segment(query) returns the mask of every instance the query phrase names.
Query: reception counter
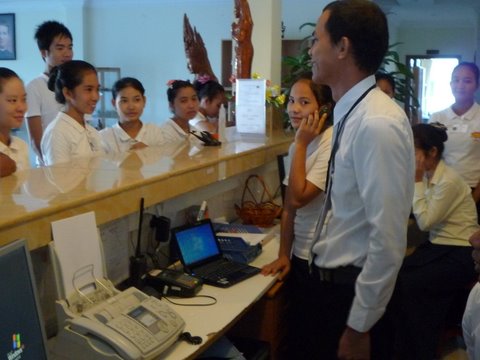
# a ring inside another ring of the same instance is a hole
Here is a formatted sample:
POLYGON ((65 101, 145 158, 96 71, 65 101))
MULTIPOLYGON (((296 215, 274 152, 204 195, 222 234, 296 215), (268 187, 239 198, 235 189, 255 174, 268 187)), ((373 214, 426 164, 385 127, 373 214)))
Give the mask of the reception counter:
POLYGON ((118 156, 105 156, 87 159, 81 159, 66 163, 19 172, 13 175, 0 179, 0 246, 19 238, 26 238, 31 250, 47 245, 51 238, 50 222, 89 211, 95 211, 98 226, 138 211, 138 199, 144 197, 146 207, 160 203, 180 195, 255 169, 276 160, 276 156, 287 151, 292 138, 280 132, 264 140, 242 140, 225 143, 218 147, 208 147, 183 144, 179 147, 157 148, 148 148, 118 156))

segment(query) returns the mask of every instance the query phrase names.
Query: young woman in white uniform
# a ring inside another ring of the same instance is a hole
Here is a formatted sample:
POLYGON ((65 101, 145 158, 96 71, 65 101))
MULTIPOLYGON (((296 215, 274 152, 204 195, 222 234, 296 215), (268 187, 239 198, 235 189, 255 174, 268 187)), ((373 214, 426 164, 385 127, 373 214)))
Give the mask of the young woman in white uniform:
POLYGON ((22 81, 15 72, 7 68, 0 68, 0 154, 2 154, 0 158, 0 178, 11 174, 17 170, 22 170, 30 168, 28 146, 25 141, 15 136, 11 135, 11 130, 21 127, 27 107, 25 89, 22 81))
POLYGON ((64 111, 59 113, 53 122, 49 124, 43 135, 41 143, 43 158, 46 165, 68 162, 75 158, 96 156, 104 153, 99 132, 84 120, 85 114, 92 114, 100 97, 99 90, 99 84, 95 67, 87 62, 78 60, 72 60, 52 69, 48 88, 55 92, 56 101, 65 105, 64 111))
POLYGON ((284 184, 287 185, 283 211, 281 221, 281 239, 278 259, 263 267, 262 271, 264 275, 279 273, 279 278, 283 279, 290 273, 288 281, 290 302, 288 314, 287 347, 288 358, 315 358, 316 345, 314 339, 310 335, 314 333, 318 324, 312 316, 310 309, 315 306, 315 280, 309 269, 308 259, 318 218, 322 210, 329 157, 331 152, 332 132, 331 120, 327 114, 331 112, 334 104, 329 87, 313 83, 311 74, 306 74, 294 83, 290 91, 287 108, 292 127, 297 131, 294 143, 290 146, 284 184), (324 110, 328 112, 323 115, 323 121, 313 137, 302 130, 311 126, 314 114, 322 114, 324 110))
POLYGON ((177 80, 173 80, 168 83, 167 95, 169 106, 173 116, 169 119, 161 126, 166 142, 170 144, 177 144, 182 143, 188 140, 192 140, 197 139, 189 132, 197 129, 189 124, 189 121, 193 119, 196 116, 199 109, 199 101, 197 93, 194 87, 189 81, 177 80))
POLYGON ((151 123, 143 123, 140 118, 143 112, 146 103, 145 90, 140 81, 134 78, 128 77, 119 80, 112 86, 112 104, 115 108, 119 117, 119 121, 112 127, 101 130, 100 133, 107 154, 116 152, 121 153, 150 146, 160 146, 165 144, 163 133, 159 127, 151 123))

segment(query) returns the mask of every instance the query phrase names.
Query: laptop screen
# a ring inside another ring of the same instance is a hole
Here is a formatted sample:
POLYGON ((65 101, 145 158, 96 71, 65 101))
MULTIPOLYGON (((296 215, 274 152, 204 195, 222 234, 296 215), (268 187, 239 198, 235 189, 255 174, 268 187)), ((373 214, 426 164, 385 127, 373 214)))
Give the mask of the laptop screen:
POLYGON ((0 359, 31 360, 47 359, 46 343, 42 316, 38 301, 28 248, 24 240, 18 240, 10 244, 0 248, 0 282, 3 286, 0 296, 0 312, 1 316, 0 329, 0 359))
POLYGON ((172 230, 177 242, 179 251, 185 266, 189 266, 207 259, 221 254, 211 222, 207 219, 196 224, 183 227, 172 230))

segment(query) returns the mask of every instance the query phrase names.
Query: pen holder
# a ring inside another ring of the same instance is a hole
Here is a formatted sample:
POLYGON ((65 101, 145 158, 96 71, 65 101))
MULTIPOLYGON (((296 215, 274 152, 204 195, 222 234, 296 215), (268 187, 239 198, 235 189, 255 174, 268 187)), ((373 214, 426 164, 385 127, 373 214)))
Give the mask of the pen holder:
POLYGON ((282 207, 275 203, 262 177, 258 175, 250 175, 246 180, 243 192, 240 207, 235 203, 235 209, 237 214, 242 220, 243 224, 249 224, 264 227, 269 227, 273 226, 274 219, 281 215, 282 207), (252 187, 255 180, 261 188, 260 200, 256 198, 252 189, 252 187), (247 194, 252 200, 246 200, 247 194))

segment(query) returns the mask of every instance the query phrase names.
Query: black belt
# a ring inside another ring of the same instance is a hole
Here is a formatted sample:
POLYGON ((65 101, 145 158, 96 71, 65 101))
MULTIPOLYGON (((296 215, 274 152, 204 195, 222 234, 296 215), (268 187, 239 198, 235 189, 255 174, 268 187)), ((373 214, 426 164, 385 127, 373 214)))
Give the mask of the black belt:
POLYGON ((321 282, 326 282, 336 284, 354 284, 358 276, 361 271, 361 268, 351 265, 346 266, 330 269, 324 268, 314 267, 314 274, 318 275, 318 280, 321 282))

